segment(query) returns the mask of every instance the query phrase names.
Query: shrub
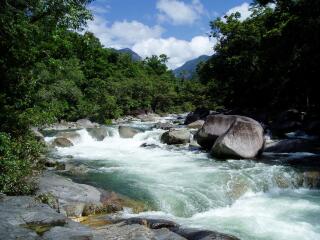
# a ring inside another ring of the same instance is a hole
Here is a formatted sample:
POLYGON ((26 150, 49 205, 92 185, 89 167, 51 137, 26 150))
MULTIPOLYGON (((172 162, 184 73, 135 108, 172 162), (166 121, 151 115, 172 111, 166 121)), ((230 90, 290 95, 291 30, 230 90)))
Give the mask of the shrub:
POLYGON ((43 144, 35 140, 34 136, 28 133, 17 138, 13 138, 9 133, 0 132, 0 170, 1 174, 0 179, 0 192, 10 195, 26 194, 30 194, 34 191, 36 186, 32 181, 32 177, 39 171, 39 160, 41 153, 44 149, 43 144))

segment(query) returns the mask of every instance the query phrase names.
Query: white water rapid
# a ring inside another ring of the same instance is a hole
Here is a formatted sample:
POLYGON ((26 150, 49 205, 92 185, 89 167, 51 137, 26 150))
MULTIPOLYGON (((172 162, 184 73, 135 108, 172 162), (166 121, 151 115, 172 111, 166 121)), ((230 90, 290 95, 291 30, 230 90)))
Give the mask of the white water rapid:
MULTIPOLYGON (((209 157, 205 152, 191 150, 187 147, 170 147, 160 143, 159 138, 163 130, 151 129, 127 139, 120 138, 116 127, 108 127, 109 135, 102 141, 97 141, 85 129, 76 131, 80 134, 80 139, 74 141, 74 146, 66 148, 58 148, 56 154, 62 159, 69 155, 73 156, 72 161, 85 164, 92 169, 82 180, 91 184, 118 192, 134 199, 143 200, 156 210, 137 214, 145 216, 170 219, 188 227, 195 227, 213 230, 234 235, 244 240, 264 239, 269 240, 291 240, 300 239, 313 240, 320 239, 320 191, 301 188, 301 174, 293 168, 286 166, 269 164, 247 160, 235 160, 219 161, 209 157), (140 147, 143 143, 154 144, 150 147, 140 147)), ((146 128, 149 126, 138 122, 138 126, 146 128)), ((132 216, 136 215, 125 212, 123 214, 132 216)), ((48 137, 47 141, 53 139, 48 137)))

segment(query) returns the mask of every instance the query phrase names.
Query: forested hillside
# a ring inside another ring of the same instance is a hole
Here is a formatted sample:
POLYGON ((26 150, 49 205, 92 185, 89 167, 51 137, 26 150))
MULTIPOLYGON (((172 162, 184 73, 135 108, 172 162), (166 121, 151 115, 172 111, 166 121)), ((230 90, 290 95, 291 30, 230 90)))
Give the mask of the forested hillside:
POLYGON ((224 19, 217 19, 211 22, 212 36, 218 38, 218 43, 215 48, 216 54, 199 70, 200 80, 210 88, 210 94, 222 105, 230 109, 252 109, 276 112, 290 108, 296 108, 302 111, 317 112, 319 108, 319 97, 317 85, 320 68, 320 2, 316 0, 280 0, 276 1, 266 0, 258 0, 258 5, 252 6, 252 16, 241 23, 239 13, 232 14, 224 19), (276 3, 276 5, 270 5, 264 6, 271 3, 276 3))
POLYGON ((67 121, 87 118, 100 123, 107 123, 111 119, 127 114, 136 109, 145 109, 161 112, 188 111, 201 102, 199 90, 196 85, 191 92, 189 82, 187 87, 182 83, 177 81, 165 64, 167 60, 166 55, 156 56, 151 56, 143 61, 133 61, 129 55, 121 53, 103 46, 93 34, 88 32, 84 33, 82 28, 92 16, 87 7, 91 0, 54 0, 18 1, 9 0, 2 3, 0 7, 0 49, 1 53, 0 60, 1 83, 0 88, 0 154, 1 158, 0 167, 1 174, 0 185, 0 190, 6 192, 10 191, 14 193, 29 191, 29 186, 25 187, 24 176, 32 174, 32 170, 39 155, 40 148, 28 131, 31 126, 59 121, 62 119, 67 121), (192 91, 196 91, 194 96, 192 91))

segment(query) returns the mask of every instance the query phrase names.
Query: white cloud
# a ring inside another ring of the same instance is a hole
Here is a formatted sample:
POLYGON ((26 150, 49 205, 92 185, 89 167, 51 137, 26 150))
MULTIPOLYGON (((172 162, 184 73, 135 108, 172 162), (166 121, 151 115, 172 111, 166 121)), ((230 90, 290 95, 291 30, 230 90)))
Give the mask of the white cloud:
POLYGON ((180 40, 173 37, 167 38, 166 39, 162 38, 155 39, 155 38, 148 39, 144 41, 136 43, 133 47, 133 51, 137 52, 140 56, 145 57, 149 56, 154 55, 166 54, 169 58, 168 65, 169 68, 174 69, 182 65, 187 61, 193 59, 202 55, 213 55, 213 47, 215 43, 207 37, 203 36, 197 36, 193 38, 192 37, 191 41, 180 40))
POLYGON ((229 10, 228 11, 226 14, 228 16, 232 14, 233 13, 239 12, 241 15, 240 21, 244 21, 245 19, 249 18, 252 12, 250 11, 250 7, 249 3, 246 2, 238 6, 234 7, 229 10))
POLYGON ((88 30, 94 33, 106 47, 120 48, 129 47, 138 42, 151 38, 157 38, 161 36, 164 30, 160 26, 156 25, 152 27, 143 24, 137 21, 116 21, 111 25, 103 18, 99 16, 95 16, 95 20, 88 23, 88 30))
POLYGON ((187 4, 182 1, 176 0, 158 0, 157 4, 156 6, 159 11, 158 18, 160 22, 165 21, 171 22, 175 25, 191 24, 193 23, 200 18, 201 14, 205 13, 204 12, 204 9, 202 4, 201 4, 200 0, 193 0, 191 4, 187 4))

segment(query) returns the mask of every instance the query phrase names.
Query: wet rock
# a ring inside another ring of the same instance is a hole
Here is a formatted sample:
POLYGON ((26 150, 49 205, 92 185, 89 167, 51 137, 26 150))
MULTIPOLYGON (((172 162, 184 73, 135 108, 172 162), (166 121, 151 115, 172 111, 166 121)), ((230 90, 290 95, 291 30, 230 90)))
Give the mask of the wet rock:
POLYGON ((73 175, 81 175, 85 174, 89 172, 89 168, 86 165, 82 164, 78 165, 78 166, 71 164, 66 164, 65 166, 65 170, 69 173, 73 175))
POLYGON ((303 152, 316 152, 320 150, 320 145, 319 140, 298 139, 284 139, 286 140, 282 140, 268 144, 265 148, 264 152, 282 153, 303 152))
POLYGON ((171 145, 174 144, 185 144, 190 142, 190 139, 191 135, 189 130, 185 129, 170 129, 170 130, 166 132, 161 135, 161 142, 171 145))
POLYGON ((237 117, 234 115, 227 115, 220 114, 216 115, 209 115, 206 120, 202 128, 196 133, 195 138, 200 146, 201 146, 206 149, 211 149, 213 145, 217 138, 225 133, 231 126, 233 124, 237 117))
POLYGON ((240 117, 236 117, 235 120, 228 130, 217 139, 214 144, 211 150, 212 155, 225 158, 225 157, 248 158, 253 158, 257 156, 262 150, 264 146, 264 131, 261 125, 252 119, 244 118, 240 117))
POLYGON ((212 231, 195 229, 193 228, 178 228, 170 230, 181 236, 189 240, 239 240, 239 239, 233 236, 216 232, 212 231))
POLYGON ((127 126, 119 126, 119 134, 121 138, 133 138, 136 134, 140 132, 140 131, 131 127, 127 126))
POLYGON ((35 199, 42 203, 46 204, 52 208, 58 211, 59 211, 59 203, 58 198, 54 196, 50 193, 41 193, 43 194, 38 194, 35 199))
POLYGON ((155 144, 152 144, 144 143, 139 146, 141 147, 151 149, 158 148, 159 146, 155 144))
POLYGON ((36 240, 40 239, 36 232, 35 232, 30 229, 25 228, 20 226, 16 226, 0 220, 0 239, 3 240, 15 240, 19 239, 24 240, 36 240))
POLYGON ((175 127, 177 126, 171 123, 159 123, 161 122, 155 124, 155 128, 160 129, 166 130, 170 130, 170 129, 175 127))
POLYGON ((186 118, 184 124, 187 125, 198 120, 205 120, 206 117, 210 114, 210 110, 209 110, 206 108, 198 108, 193 112, 189 113, 186 118))
POLYGON ((92 123, 89 119, 80 119, 76 121, 76 125, 77 124, 79 128, 94 128, 99 126, 100 125, 96 123, 92 123))
POLYGON ((313 135, 320 136, 320 120, 310 120, 305 123, 304 124, 304 129, 308 134, 313 135))
POLYGON ((52 143, 52 146, 57 147, 69 147, 73 146, 73 144, 69 139, 61 137, 57 137, 59 138, 55 138, 52 143))
POLYGON ((65 132, 60 132, 56 134, 57 139, 58 138, 62 138, 67 139, 71 141, 76 141, 80 139, 80 134, 78 132, 74 131, 67 132, 67 131, 65 132))
POLYGON ((320 187, 320 171, 305 171, 303 175, 303 186, 308 188, 315 189, 319 189, 320 187))
POLYGON ((100 127, 96 128, 92 128, 87 130, 91 137, 92 137, 98 141, 102 141, 105 137, 109 136, 109 133, 107 128, 103 127, 100 127))
POLYGON ((48 240, 55 240, 59 239, 68 240, 91 240, 95 239, 93 231, 89 228, 84 226, 78 225, 77 226, 67 227, 60 227, 58 226, 51 229, 43 235, 43 239, 48 240))
POLYGON ((32 225, 30 224, 39 225, 49 225, 53 226, 58 225, 64 225, 66 222, 66 217, 58 213, 47 205, 41 203, 32 197, 24 196, 17 196, 15 197, 6 197, 0 201, 0 223, 6 223, 17 227, 23 225, 32 225))
POLYGON ((197 129, 203 128, 201 127, 204 125, 205 121, 203 120, 198 120, 196 121, 191 123, 187 125, 188 128, 197 129))
POLYGON ((63 205, 60 211, 60 212, 65 214, 68 217, 74 218, 78 218, 82 216, 85 207, 85 203, 81 202, 68 202, 68 203, 63 205))
POLYGON ((138 224, 146 226, 149 228, 154 229, 168 228, 169 229, 173 228, 177 228, 179 225, 172 221, 167 220, 163 219, 159 219, 141 218, 129 218, 127 219, 123 219, 117 221, 119 222, 123 222, 130 225, 133 224, 138 224))

